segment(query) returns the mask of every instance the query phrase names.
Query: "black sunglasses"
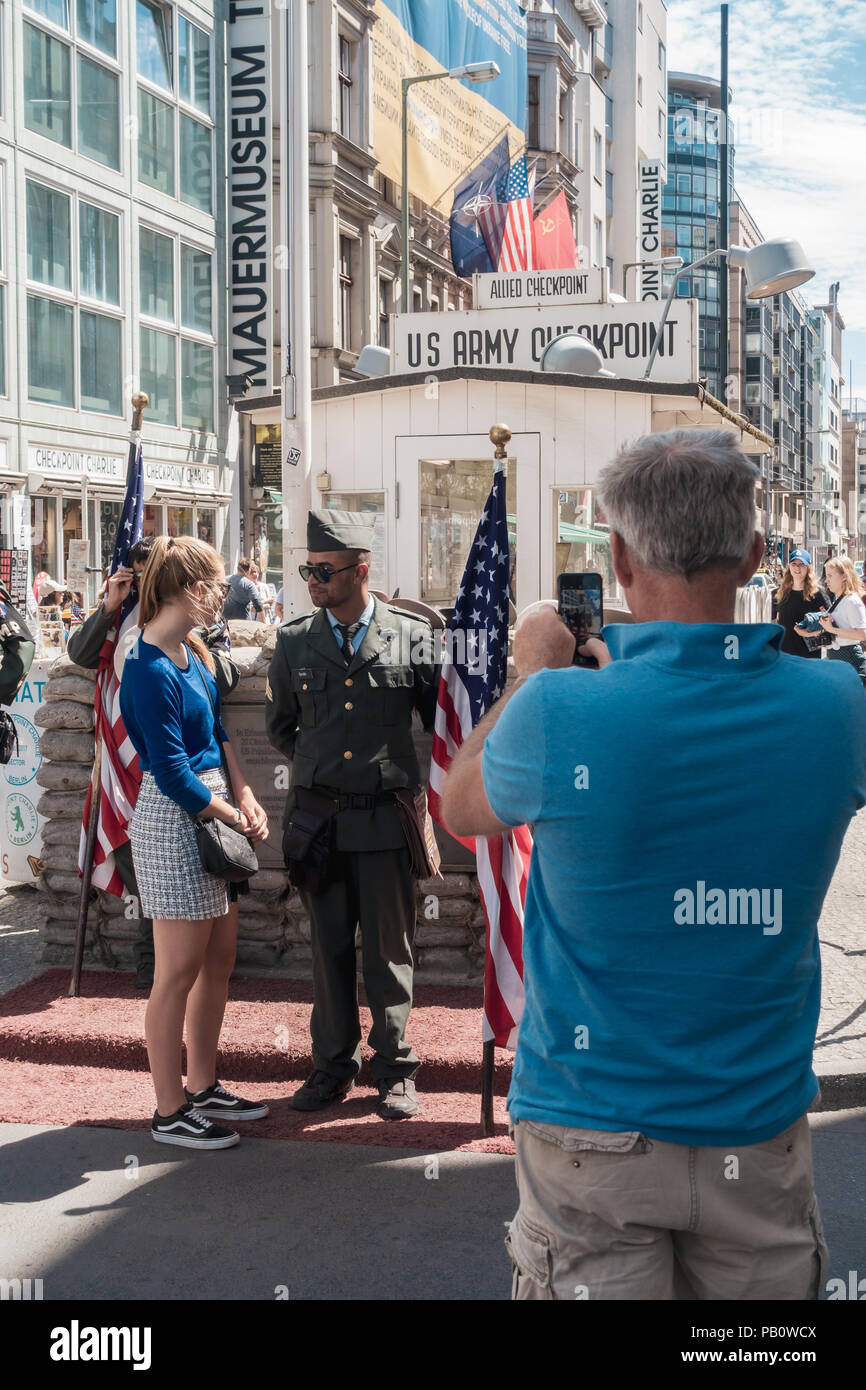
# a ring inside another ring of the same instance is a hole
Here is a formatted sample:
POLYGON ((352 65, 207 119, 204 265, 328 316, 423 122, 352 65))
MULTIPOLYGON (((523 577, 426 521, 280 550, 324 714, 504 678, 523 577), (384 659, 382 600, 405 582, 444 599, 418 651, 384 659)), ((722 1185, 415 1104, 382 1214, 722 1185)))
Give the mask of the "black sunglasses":
POLYGON ((302 579, 306 582, 313 576, 321 583, 327 584, 334 575, 357 567, 358 561, 354 564, 337 569, 332 569, 324 564, 313 565, 301 564, 298 571, 302 579))

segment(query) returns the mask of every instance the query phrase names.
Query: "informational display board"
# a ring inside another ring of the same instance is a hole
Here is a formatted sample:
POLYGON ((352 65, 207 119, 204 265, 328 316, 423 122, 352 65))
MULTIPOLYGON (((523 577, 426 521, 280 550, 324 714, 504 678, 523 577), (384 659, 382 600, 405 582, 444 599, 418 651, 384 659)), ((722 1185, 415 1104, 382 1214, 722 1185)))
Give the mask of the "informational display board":
POLYGON ((29 566, 29 551, 25 549, 14 549, 2 548, 0 552, 0 580, 10 593, 14 605, 23 613, 26 607, 29 566))
POLYGON ((280 439, 256 442, 254 455, 255 465, 255 480, 256 486, 279 491, 282 486, 282 447, 280 439))
POLYGON ((85 540, 71 539, 69 542, 66 575, 66 588, 74 593, 85 594, 87 585, 87 566, 89 542, 85 540))
POLYGON ((44 819, 35 808, 43 792, 35 780, 42 763, 40 748, 40 730, 35 721, 35 716, 42 705, 47 677, 52 660, 35 660, 14 702, 7 708, 15 723, 18 737, 18 753, 5 765, 0 765, 0 878, 13 882, 33 882, 40 870, 41 841, 44 819))
POLYGON ((269 838, 255 848, 260 867, 270 869, 283 867, 281 846, 282 822, 291 765, 270 743, 265 730, 264 703, 249 704, 228 700, 221 704, 221 720, 256 798, 266 811, 269 822, 269 838))
MULTIPOLYGON (((599 350, 607 370, 624 379, 643 379, 656 337, 660 306, 651 303, 498 309, 393 315, 394 371, 428 374, 454 366, 537 370, 547 344, 558 335, 569 332, 583 335, 599 350)), ((674 302, 662 333, 660 350, 653 367, 654 382, 684 382, 697 380, 697 301, 679 300, 674 302)))
POLYGON ((574 305, 578 303, 606 303, 609 299, 609 272, 607 268, 594 267, 580 270, 567 269, 484 274, 478 273, 473 276, 473 308, 480 309, 543 305, 574 305))

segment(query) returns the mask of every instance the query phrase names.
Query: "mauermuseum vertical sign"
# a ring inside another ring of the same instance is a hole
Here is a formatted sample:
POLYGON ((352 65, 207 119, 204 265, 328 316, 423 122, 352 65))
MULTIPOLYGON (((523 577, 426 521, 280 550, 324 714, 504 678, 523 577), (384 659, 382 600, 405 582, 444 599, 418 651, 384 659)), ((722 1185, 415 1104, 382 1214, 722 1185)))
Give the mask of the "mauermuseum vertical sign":
POLYGON ((272 200, 270 0, 230 0, 228 11, 229 77, 227 139, 227 163, 229 175, 228 255, 229 332, 228 373, 248 375, 255 386, 269 392, 272 388, 272 200))
MULTIPOLYGON (((661 165, 654 161, 641 161, 640 166, 640 177, 639 184, 640 248, 642 261, 658 261, 661 257, 661 165)), ((645 265, 640 269, 641 287, 640 298, 644 301, 656 301, 662 299, 661 267, 656 265, 645 265)))

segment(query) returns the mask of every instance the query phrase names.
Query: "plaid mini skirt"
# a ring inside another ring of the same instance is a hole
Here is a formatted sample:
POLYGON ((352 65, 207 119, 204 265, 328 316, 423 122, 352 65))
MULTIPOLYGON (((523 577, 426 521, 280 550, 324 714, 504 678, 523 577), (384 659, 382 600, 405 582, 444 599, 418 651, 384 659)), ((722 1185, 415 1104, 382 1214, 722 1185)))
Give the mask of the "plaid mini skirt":
MULTIPOLYGON (((230 895, 225 881, 205 872, 201 865, 195 831, 190 814, 160 791, 151 773, 144 772, 135 809, 129 825, 129 836, 140 899, 142 917, 199 920, 224 916, 229 911, 230 895)), ((222 767, 199 772, 199 779, 216 795, 231 800, 222 767)))

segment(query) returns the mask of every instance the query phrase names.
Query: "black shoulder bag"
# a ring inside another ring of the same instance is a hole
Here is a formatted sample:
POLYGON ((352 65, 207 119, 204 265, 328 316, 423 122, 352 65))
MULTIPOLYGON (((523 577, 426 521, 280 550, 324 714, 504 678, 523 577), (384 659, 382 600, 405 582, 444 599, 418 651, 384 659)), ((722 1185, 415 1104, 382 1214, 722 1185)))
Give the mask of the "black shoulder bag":
MULTIPOLYGON (((818 633, 801 638, 810 652, 831 646, 835 640, 835 633, 821 629, 818 633)), ((827 612, 827 616, 831 615, 841 599, 842 594, 833 601, 827 612)))
MULTIPOLYGON (((202 868, 205 872, 234 884, 243 882, 255 874, 259 867, 256 854, 249 840, 241 832, 217 819, 202 820, 192 816, 202 868)), ((216 713, 211 695, 200 665, 192 650, 188 648, 191 659, 195 661, 214 717, 214 733, 221 752, 221 760, 229 791, 233 795, 231 779, 216 727, 216 713)))

